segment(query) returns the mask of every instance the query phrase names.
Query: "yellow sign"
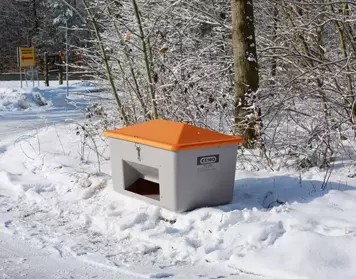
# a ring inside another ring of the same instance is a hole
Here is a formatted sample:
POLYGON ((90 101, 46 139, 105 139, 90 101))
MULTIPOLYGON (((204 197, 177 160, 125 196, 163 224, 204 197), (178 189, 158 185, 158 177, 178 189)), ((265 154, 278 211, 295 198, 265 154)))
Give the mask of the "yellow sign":
POLYGON ((27 68, 36 66, 35 56, 35 52, 34 48, 19 48, 19 57, 20 67, 23 68, 27 68))

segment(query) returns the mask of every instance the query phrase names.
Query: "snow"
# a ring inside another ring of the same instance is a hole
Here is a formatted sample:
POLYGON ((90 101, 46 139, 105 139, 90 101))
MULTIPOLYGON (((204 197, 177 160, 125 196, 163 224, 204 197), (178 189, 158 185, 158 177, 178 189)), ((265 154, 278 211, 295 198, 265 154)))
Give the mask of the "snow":
MULTIPOLYGON (((59 87, 45 88, 33 87, 35 88, 24 88, 24 89, 17 87, 20 85, 14 86, 14 83, 6 82, 6 84, 12 87, 0 87, 0 111, 12 111, 33 110, 39 107, 43 106, 47 109, 54 106, 58 108, 64 108, 68 109, 72 108, 71 101, 71 97, 67 98, 66 94, 66 86, 59 87)), ((74 82, 69 87, 69 92, 83 93, 88 92, 98 91, 94 84, 89 82, 74 82)))
POLYGON ((19 91, 6 88, 0 88, 0 111, 4 110, 7 111, 12 111, 29 109, 31 107, 45 105, 47 105, 45 101, 43 99, 41 95, 35 93, 37 93, 36 91, 28 92, 19 92, 19 91))
POLYGON ((236 170, 234 198, 231 204, 179 214, 121 195, 113 191, 111 176, 110 155, 106 139, 96 135, 95 140, 102 155, 99 169, 96 155, 87 146, 84 158, 81 154, 81 137, 75 133, 76 122, 64 121, 70 117, 76 117, 78 122, 84 119, 81 111, 87 104, 110 98, 101 90, 95 90, 91 84, 73 83, 69 98, 65 97, 65 87, 58 87, 18 90, 12 85, 0 83, 0 87, 13 94, 13 89, 23 93, 40 92, 49 105, 43 106, 32 105, 30 109, 14 109, 0 112, 0 129, 5 136, 0 138, 0 262, 0 278, 205 278, 228 278, 247 279, 262 278, 301 279, 356 278, 356 178, 346 177, 351 164, 343 168, 335 168, 325 191, 321 191, 325 174, 319 170, 313 169, 299 173, 290 169, 275 171, 258 171, 236 170), (20 120, 24 128, 13 133, 12 126, 20 120))
POLYGON ((12 133, 20 134, 24 131, 28 131, 29 128, 35 129, 56 123, 75 120, 83 118, 83 109, 95 101, 110 101, 110 94, 97 87, 91 82, 70 81, 69 96, 66 96, 66 86, 61 86, 55 85, 59 82, 50 81, 50 87, 46 88, 43 83, 37 84, 36 88, 26 87, 21 90, 19 81, 0 82, 0 142, 1 144, 2 135, 12 133), (42 102, 38 102, 40 96, 42 102))

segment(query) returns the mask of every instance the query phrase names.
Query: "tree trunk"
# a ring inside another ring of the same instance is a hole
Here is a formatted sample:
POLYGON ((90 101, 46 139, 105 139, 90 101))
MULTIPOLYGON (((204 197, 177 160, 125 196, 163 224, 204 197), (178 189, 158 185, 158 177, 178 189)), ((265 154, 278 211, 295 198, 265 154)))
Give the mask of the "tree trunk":
MULTIPOLYGON (((272 41, 275 42, 277 41, 277 37, 278 21, 279 14, 278 7, 278 3, 276 2, 273 7, 272 10, 273 19, 272 32, 272 41)), ((276 52, 277 51, 273 50, 273 55, 271 63, 271 72, 272 82, 274 85, 274 78, 276 77, 277 71, 277 61, 276 52)))
POLYGON ((44 54, 44 73, 45 83, 46 87, 49 87, 49 78, 48 63, 48 54, 46 51, 44 54))
POLYGON ((253 0, 231 0, 232 8, 233 45, 234 59, 235 81, 236 98, 235 99, 235 132, 243 136, 247 147, 254 147, 260 133, 260 126, 258 114, 258 110, 256 106, 256 95, 259 85, 258 65, 256 49, 254 22, 253 4, 253 0))

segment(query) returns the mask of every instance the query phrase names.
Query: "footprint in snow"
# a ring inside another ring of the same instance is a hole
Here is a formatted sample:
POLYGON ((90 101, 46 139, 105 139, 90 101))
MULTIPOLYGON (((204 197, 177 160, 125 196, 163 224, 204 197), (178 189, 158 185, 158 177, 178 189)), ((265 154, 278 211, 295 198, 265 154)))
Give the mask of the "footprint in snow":
POLYGON ((12 220, 9 220, 4 222, 4 227, 8 229, 9 229, 12 223, 12 220))

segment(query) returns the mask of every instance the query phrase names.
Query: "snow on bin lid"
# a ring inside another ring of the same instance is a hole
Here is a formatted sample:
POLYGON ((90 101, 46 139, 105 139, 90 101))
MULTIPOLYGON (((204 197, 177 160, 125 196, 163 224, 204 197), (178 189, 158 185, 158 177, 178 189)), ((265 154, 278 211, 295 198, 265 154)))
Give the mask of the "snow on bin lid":
POLYGON ((115 130, 105 131, 104 135, 108 137, 120 139, 164 149, 169 150, 184 150, 209 147, 214 146, 219 146, 233 144, 238 144, 243 142, 243 138, 236 136, 232 136, 197 127, 184 123, 174 122, 166 120, 153 120, 151 121, 115 130))

